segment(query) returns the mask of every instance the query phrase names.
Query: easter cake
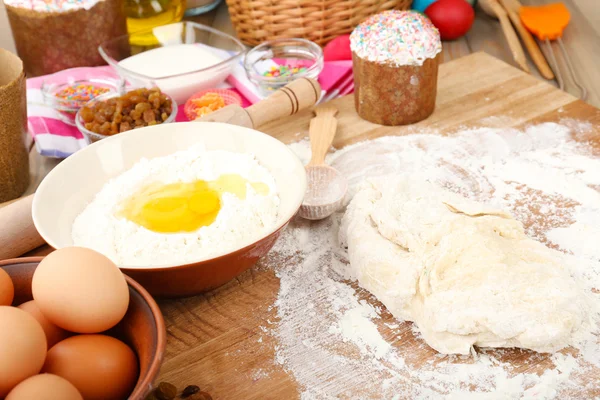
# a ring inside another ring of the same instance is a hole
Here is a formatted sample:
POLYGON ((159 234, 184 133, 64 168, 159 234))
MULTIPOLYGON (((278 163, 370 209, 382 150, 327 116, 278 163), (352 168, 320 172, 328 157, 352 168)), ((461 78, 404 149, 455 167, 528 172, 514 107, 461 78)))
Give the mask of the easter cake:
POLYGON ((105 63, 98 51, 98 46, 109 39, 126 34, 127 30, 122 0, 4 0, 19 57, 23 60, 28 77, 50 74, 55 72, 74 67, 104 65, 105 63))
POLYGON ((439 33, 428 18, 417 12, 390 10, 370 17, 355 28, 350 37, 355 83, 355 107, 360 117, 368 121, 383 125, 404 125, 418 122, 428 117, 434 111, 437 87, 437 76, 442 47, 439 33))

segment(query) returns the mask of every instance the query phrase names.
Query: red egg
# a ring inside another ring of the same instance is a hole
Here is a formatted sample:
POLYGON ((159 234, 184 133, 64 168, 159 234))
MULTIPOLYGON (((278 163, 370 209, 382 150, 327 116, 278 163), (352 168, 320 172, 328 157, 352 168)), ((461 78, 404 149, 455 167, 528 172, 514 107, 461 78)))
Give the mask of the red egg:
POLYGON ((430 18, 433 23, 438 29, 442 40, 453 40, 461 37, 469 31, 473 23, 475 16, 473 8, 466 0, 438 0, 425 9, 425 14, 430 18))
POLYGON ((352 60, 352 56, 350 48, 350 35, 345 34, 337 37, 331 41, 325 46, 323 51, 324 55, 324 60, 327 61, 352 60))

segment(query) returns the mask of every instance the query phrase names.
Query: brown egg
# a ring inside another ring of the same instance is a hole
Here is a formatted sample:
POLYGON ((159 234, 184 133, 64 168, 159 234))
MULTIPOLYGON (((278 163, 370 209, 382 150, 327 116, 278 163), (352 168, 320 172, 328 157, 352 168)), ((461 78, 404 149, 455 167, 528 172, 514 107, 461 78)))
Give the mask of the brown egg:
POLYGON ((14 286, 12 281, 10 277, 7 272, 0 268, 0 306, 11 306, 14 296, 14 286))
POLYGON ((30 377, 18 384, 8 395, 5 400, 27 400, 31 399, 40 400, 83 400, 83 398, 77 389, 69 382, 65 379, 55 375, 49 374, 41 374, 30 377))
POLYGON ((69 331, 81 333, 97 333, 109 329, 118 323, 126 313, 129 302, 129 292, 125 278, 116 265, 104 255, 89 249, 77 247, 70 247, 55 251, 44 258, 35 271, 32 282, 32 293, 37 305, 47 319, 56 325, 69 331))
POLYGON ((95 334, 74 336, 56 344, 48 353, 43 372, 55 374, 66 379, 76 387, 86 400, 99 400, 110 399, 114 400, 125 399, 134 387, 138 377, 138 363, 136 355, 129 347, 120 341, 109 336, 95 334))
POLYGON ((17 306, 21 309, 27 312, 33 316, 38 322, 41 326, 45 333, 47 341, 48 348, 51 348, 55 344, 67 338, 70 334, 70 333, 59 327, 55 325, 51 322, 44 316, 34 300, 32 300, 17 306))
POLYGON ((28 313, 15 307, 5 306, 0 306, 0 398, 4 398, 12 388, 25 379, 38 373, 44 364, 47 348, 45 334, 39 323, 28 313))

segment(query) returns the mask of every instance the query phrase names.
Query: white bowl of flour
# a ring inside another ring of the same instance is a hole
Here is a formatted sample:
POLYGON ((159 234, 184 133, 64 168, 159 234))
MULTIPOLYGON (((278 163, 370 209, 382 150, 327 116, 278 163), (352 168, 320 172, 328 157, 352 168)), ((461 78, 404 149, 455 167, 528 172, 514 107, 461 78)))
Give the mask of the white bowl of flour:
POLYGON ((189 295, 221 285, 249 267, 268 252, 282 230, 296 213, 301 205, 306 188, 305 170, 299 159, 282 143, 270 136, 251 129, 220 123, 189 122, 154 126, 124 133, 93 144, 69 157, 50 172, 40 185, 34 198, 32 213, 35 225, 42 237, 55 249, 76 245, 96 249, 111 258, 128 274, 141 283, 153 294, 172 296, 189 295), (115 211, 118 204, 145 184, 159 182, 164 184, 215 179, 224 174, 236 174, 252 182, 260 182, 268 186, 268 194, 260 196, 250 192, 244 201, 223 195, 222 206, 215 222, 194 232, 176 233, 160 233, 150 231, 118 216, 115 211))

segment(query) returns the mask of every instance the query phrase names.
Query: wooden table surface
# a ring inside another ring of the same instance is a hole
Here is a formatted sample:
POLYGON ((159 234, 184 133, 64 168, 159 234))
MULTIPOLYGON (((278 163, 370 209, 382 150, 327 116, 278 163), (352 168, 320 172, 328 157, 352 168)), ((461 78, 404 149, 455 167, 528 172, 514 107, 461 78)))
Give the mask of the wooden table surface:
MULTIPOLYGON (((296 399, 300 391, 310 388, 300 387, 291 373, 287 373, 275 357, 278 340, 268 331, 278 325, 276 302, 279 290, 279 281, 274 272, 276 268, 291 268, 274 255, 222 287, 203 295, 177 300, 159 301, 167 325, 168 343, 159 380, 165 380, 179 386, 195 383, 219 399, 296 399)), ((401 127, 385 127, 362 120, 356 115, 352 96, 338 99, 331 103, 339 110, 337 131, 334 147, 339 148, 361 141, 388 135, 405 135, 414 131, 414 127, 434 129, 450 136, 465 126, 481 126, 487 124, 491 115, 503 116, 502 127, 521 128, 530 124, 558 121, 565 117, 590 122, 593 126, 590 131, 580 134, 576 139, 600 151, 600 110, 582 101, 483 53, 477 53, 441 65, 436 110, 431 117, 413 126, 401 127)), ((382 317, 374 322, 386 341, 404 355, 411 355, 414 361, 412 369, 434 361, 437 353, 415 336, 411 323, 402 323, 396 331, 388 327, 397 321, 385 310, 382 317)), ((513 349, 508 349, 497 354, 500 360, 511 365, 510 375, 524 372, 540 374, 552 366, 551 355, 513 349)), ((312 111, 306 110, 296 115, 264 126, 261 130, 287 143, 296 141, 307 134, 312 111)), ((327 387, 336 387, 343 381, 350 386, 343 398, 377 398, 360 376, 332 376, 322 371, 335 369, 335 360, 329 366, 320 365, 314 373, 328 375, 327 387)), ((569 398, 578 399, 600 397, 600 387, 597 380, 600 369, 591 366, 586 372, 579 371, 570 376, 579 384, 567 390, 569 398)), ((316 287, 314 292, 306 292, 303 297, 317 303, 321 298, 316 287)), ((537 218, 522 222, 527 226, 537 227, 545 217, 537 214, 537 218)), ((416 383, 410 382, 398 392, 403 400, 416 383)), ((373 307, 385 308, 374 298, 359 290, 373 307)), ((312 349, 308 345, 304 350, 303 358, 310 361, 312 349)), ((339 351, 351 352, 352 344, 339 351)), ((483 391, 491 388, 481 387, 483 391)))

